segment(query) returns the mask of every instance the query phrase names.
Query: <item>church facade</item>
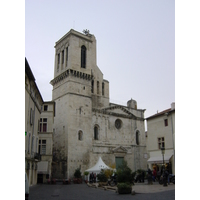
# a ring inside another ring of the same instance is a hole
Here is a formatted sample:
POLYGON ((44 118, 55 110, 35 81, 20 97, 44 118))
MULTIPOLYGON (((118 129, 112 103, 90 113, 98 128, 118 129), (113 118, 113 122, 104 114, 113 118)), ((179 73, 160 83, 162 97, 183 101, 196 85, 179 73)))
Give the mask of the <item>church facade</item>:
POLYGON ((54 78, 49 82, 53 85, 52 99, 55 103, 55 109, 53 141, 53 149, 52 178, 72 178, 76 168, 80 168, 82 173, 87 169, 93 166, 97 161, 100 156, 107 165, 116 165, 117 168, 123 160, 127 161, 128 166, 134 171, 138 169, 147 169, 147 164, 144 120, 144 109, 138 109, 136 101, 131 99, 127 102, 127 106, 120 105, 109 102, 109 81, 103 78, 103 74, 96 64, 96 37, 85 30, 85 35, 72 29, 55 43, 55 49, 54 78))

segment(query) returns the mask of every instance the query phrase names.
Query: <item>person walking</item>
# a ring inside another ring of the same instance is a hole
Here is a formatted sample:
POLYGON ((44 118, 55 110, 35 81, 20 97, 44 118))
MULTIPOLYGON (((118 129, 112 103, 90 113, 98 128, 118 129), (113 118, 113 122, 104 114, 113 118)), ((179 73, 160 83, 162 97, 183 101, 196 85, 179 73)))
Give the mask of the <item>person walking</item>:
POLYGON ((148 170, 148 184, 153 184, 152 181, 152 172, 149 168, 148 170))
POLYGON ((93 171, 91 175, 92 183, 94 182, 94 176, 93 171))
POLYGON ((153 181, 155 182, 156 181, 157 173, 155 168, 154 167, 153 174, 153 181))
POLYGON ((142 181, 144 184, 144 181, 145 173, 143 169, 142 174, 142 181))
POLYGON ((94 183, 96 183, 96 173, 94 173, 94 183))

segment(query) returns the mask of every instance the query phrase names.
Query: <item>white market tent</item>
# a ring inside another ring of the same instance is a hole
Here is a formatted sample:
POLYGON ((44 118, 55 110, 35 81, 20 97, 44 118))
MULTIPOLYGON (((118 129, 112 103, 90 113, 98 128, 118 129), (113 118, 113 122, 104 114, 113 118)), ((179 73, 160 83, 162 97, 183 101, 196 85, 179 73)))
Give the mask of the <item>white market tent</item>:
POLYGON ((100 173, 101 169, 110 169, 114 170, 108 166, 102 161, 101 157, 100 156, 96 164, 92 167, 84 171, 90 172, 91 173, 92 172, 97 174, 100 173))

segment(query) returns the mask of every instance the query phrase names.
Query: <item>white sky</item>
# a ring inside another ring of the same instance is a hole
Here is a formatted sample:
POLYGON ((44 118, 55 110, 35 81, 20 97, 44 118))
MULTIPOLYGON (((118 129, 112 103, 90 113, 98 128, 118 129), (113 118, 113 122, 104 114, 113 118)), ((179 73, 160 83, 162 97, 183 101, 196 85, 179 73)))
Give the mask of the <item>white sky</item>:
POLYGON ((84 29, 89 29, 91 34, 95 35, 97 42, 97 65, 104 75, 104 79, 108 80, 110 84, 110 102, 126 105, 127 101, 132 98, 137 101, 138 109, 146 109, 145 113, 145 117, 151 116, 157 112, 170 108, 172 102, 175 102, 175 4, 174 0, 105 0, 98 1, 86 0, 69 0, 62 1, 48 0, 26 0, 25 5, 25 55, 36 79, 36 82, 45 102, 52 99, 52 86, 48 83, 53 79, 54 67, 55 43, 72 28, 80 32, 84 29))

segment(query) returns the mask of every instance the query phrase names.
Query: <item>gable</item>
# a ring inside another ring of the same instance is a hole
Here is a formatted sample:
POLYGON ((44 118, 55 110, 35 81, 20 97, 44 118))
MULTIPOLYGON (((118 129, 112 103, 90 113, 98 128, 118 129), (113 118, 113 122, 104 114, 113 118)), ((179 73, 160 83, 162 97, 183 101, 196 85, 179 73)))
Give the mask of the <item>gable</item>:
POLYGON ((112 111, 113 113, 124 114, 129 114, 123 111, 125 110, 119 109, 121 108, 117 108, 115 109, 109 109, 106 111, 112 111))
POLYGON ((127 153, 128 150, 126 148, 122 146, 119 146, 117 147, 113 149, 112 148, 113 153, 127 153))
POLYGON ((137 119, 138 118, 124 107, 119 105, 113 105, 115 106, 111 106, 106 108, 101 109, 93 108, 92 112, 93 111, 94 112, 98 112, 104 114, 110 115, 118 117, 127 118, 133 119, 137 119))

